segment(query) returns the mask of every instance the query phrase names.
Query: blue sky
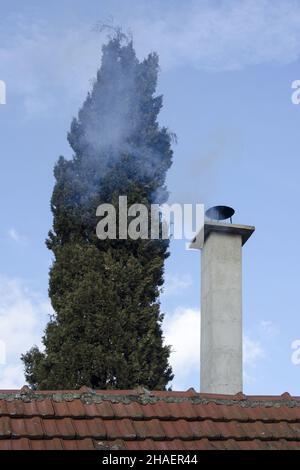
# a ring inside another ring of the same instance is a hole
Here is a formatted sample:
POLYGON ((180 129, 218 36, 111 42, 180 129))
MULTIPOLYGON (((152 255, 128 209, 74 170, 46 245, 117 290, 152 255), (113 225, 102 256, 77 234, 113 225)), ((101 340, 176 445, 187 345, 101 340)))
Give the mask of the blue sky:
MULTIPOLYGON (((300 256, 299 178, 300 174, 299 149, 300 107, 291 103, 291 83, 300 77, 300 1, 169 1, 124 1, 65 0, 48 2, 11 0, 1 3, 0 28, 0 77, 7 85, 7 105, 0 105, 0 150, 1 162, 0 185, 0 339, 6 345, 6 362, 0 366, 0 388, 20 387, 24 381, 19 355, 34 344, 39 344, 46 321, 51 310, 47 296, 48 272, 52 257, 43 243, 52 222, 49 203, 53 186, 53 167, 59 155, 72 156, 66 137, 72 116, 77 113, 100 63, 100 52, 105 36, 94 30, 98 23, 113 22, 132 32, 139 59, 154 49, 160 54, 161 71, 158 92, 165 94, 161 122, 178 134, 178 143, 174 148, 174 163, 167 179, 172 201, 232 205, 236 210, 235 221, 256 226, 256 232, 244 248, 244 391, 249 394, 280 394, 286 391, 299 395, 300 366, 292 363, 291 342, 300 338, 299 262, 300 256)), ((184 241, 172 241, 171 256, 167 263, 165 291, 162 297, 162 306, 166 315, 164 325, 166 340, 173 344, 174 351, 171 358, 176 374, 173 389, 199 388, 200 286, 200 254, 194 251, 186 251, 184 241)))

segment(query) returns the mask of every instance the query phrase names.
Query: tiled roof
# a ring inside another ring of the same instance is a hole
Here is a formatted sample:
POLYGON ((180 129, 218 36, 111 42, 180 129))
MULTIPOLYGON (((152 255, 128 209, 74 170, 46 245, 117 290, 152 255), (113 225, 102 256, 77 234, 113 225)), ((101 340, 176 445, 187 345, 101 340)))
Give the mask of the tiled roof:
POLYGON ((61 391, 31 392, 27 386, 18 391, 0 391, 0 450, 9 449, 67 449, 74 450, 79 449, 182 450, 221 449, 300 449, 300 397, 292 397, 286 393, 278 397, 246 396, 240 394, 233 396, 200 394, 191 389, 186 392, 151 392, 141 389, 125 391, 93 391, 84 387, 77 391, 61 391))

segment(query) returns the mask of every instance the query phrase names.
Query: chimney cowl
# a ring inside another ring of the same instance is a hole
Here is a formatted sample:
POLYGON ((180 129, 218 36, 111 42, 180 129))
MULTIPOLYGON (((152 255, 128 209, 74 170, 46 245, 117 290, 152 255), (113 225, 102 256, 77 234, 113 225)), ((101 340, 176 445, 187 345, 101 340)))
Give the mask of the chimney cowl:
POLYGON ((221 205, 217 205, 207 209, 205 213, 206 217, 212 220, 217 220, 217 221, 229 219, 232 224, 232 217, 235 213, 234 209, 228 206, 221 205))

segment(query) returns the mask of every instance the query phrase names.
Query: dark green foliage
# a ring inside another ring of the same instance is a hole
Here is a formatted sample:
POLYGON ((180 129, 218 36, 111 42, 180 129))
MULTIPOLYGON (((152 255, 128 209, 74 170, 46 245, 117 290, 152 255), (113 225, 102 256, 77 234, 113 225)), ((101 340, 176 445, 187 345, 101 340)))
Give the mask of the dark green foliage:
POLYGON ((168 240, 99 240, 96 236, 96 208, 100 203, 109 202, 117 204, 119 195, 127 195, 129 203, 164 203, 168 196, 165 186, 166 172, 171 165, 172 155, 169 132, 158 125, 157 118, 162 105, 162 96, 155 96, 158 71, 158 56, 151 53, 142 63, 137 60, 132 43, 125 40, 119 33, 103 47, 102 63, 92 90, 72 124, 68 139, 75 154, 71 161, 60 157, 55 169, 56 182, 51 203, 54 220, 53 229, 49 234, 47 245, 54 255, 54 262, 50 272, 49 292, 55 314, 47 326, 44 337, 45 353, 33 348, 23 356, 27 380, 34 389, 75 389, 83 385, 99 388, 132 388, 140 384, 151 389, 164 389, 173 376, 168 361, 170 349, 163 345, 161 325, 163 317, 158 299, 160 289, 163 284, 164 261, 168 255, 168 240))

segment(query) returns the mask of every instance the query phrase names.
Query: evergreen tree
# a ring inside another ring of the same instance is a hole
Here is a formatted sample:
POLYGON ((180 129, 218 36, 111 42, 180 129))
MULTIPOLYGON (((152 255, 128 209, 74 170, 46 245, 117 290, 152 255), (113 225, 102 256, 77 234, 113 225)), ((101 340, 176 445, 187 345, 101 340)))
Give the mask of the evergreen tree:
POLYGON ((44 353, 34 347, 22 356, 27 381, 34 389, 75 389, 83 385, 99 389, 112 388, 131 388, 140 385, 153 389, 164 389, 173 376, 168 362, 170 347, 163 345, 161 324, 164 316, 160 313, 159 294, 163 282, 164 262, 168 255, 169 240, 99 240, 96 235, 96 207, 102 203, 112 203, 117 207, 119 195, 128 196, 128 203, 159 204, 166 202, 168 195, 165 185, 165 178, 172 161, 171 136, 167 129, 159 126, 157 119, 162 105, 162 96, 155 96, 159 68, 157 54, 151 54, 141 62, 137 59, 132 42, 118 31, 102 49, 102 64, 92 89, 79 112, 78 118, 73 120, 68 138, 74 154, 71 160, 60 157, 54 172, 56 181, 51 202, 53 227, 46 242, 55 257, 50 272, 49 294, 55 312, 47 326, 43 337, 44 353))

